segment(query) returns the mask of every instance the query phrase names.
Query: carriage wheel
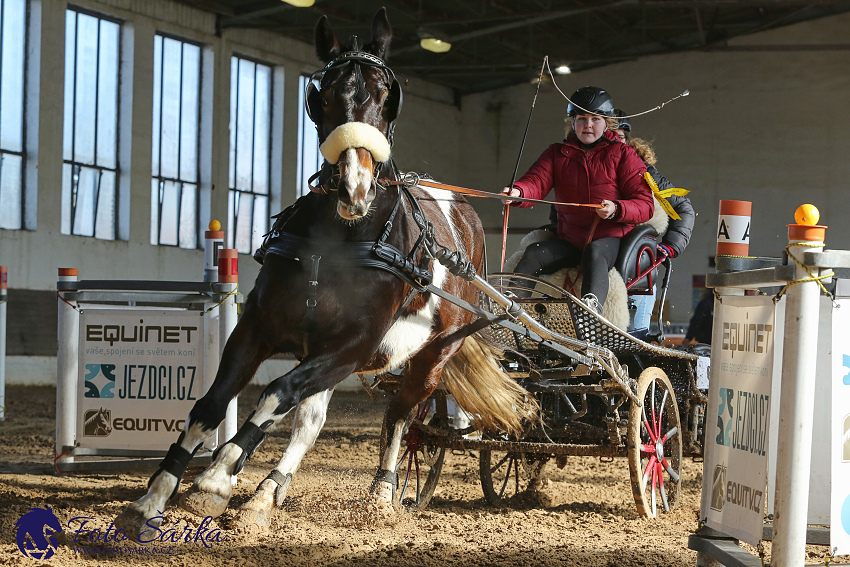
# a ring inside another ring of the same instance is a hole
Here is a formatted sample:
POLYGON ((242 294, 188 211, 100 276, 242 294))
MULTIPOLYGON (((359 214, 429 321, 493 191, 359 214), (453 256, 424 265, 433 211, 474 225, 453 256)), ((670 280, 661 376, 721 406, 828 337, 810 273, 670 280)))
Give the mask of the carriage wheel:
MULTIPOLYGON (((396 490, 396 501, 406 507, 414 509, 425 509, 433 496, 442 470, 446 449, 429 444, 424 434, 415 424, 411 423, 402 438, 402 454, 396 466, 399 484, 396 490)), ((448 421, 445 405, 445 397, 436 396, 437 411, 433 413, 432 401, 428 400, 418 405, 415 418, 433 427, 448 427, 448 421)))
POLYGON ((542 471, 549 458, 549 455, 538 455, 519 452, 492 450, 481 450, 479 457, 479 475, 485 500, 489 504, 493 506, 503 506, 507 500, 522 492, 537 486, 542 478, 542 471))
POLYGON ((638 512, 645 517, 657 517, 659 511, 668 512, 675 506, 679 494, 682 453, 682 437, 681 424, 674 390, 665 373, 657 367, 649 367, 638 378, 637 395, 641 403, 632 403, 629 414, 628 437, 628 456, 632 489, 638 512))

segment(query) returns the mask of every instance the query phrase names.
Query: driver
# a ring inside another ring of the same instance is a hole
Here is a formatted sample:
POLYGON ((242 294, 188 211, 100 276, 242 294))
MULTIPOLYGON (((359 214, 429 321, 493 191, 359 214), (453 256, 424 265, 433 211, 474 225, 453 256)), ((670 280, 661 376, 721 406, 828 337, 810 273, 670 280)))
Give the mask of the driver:
MULTIPOLYGON (((630 146, 620 143, 615 133, 618 125, 611 96, 604 90, 596 87, 584 87, 574 92, 567 108, 567 137, 563 142, 550 145, 522 177, 512 187, 502 190, 506 196, 542 199, 554 188, 556 200, 560 202, 598 204, 601 208, 558 206, 557 238, 528 246, 514 272, 537 276, 580 265, 583 273, 582 301, 599 315, 608 294, 609 272, 616 260, 621 239, 638 224, 651 219, 654 207, 652 193, 643 176, 647 166, 630 146)), ((503 203, 518 207, 528 207, 532 204, 505 199, 503 203)))

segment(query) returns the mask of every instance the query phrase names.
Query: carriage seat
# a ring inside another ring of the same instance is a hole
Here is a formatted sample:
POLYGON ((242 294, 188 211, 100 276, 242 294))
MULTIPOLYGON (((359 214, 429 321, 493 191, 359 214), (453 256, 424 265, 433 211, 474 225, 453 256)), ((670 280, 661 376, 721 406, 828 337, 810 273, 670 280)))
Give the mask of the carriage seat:
MULTIPOLYGON (((653 265, 657 258, 657 240, 658 234, 655 228, 648 224, 643 224, 637 226, 622 239, 617 260, 614 266, 623 278, 624 282, 628 286, 643 272, 653 265)), ((628 295, 651 295, 658 268, 642 277, 628 289, 628 295)))

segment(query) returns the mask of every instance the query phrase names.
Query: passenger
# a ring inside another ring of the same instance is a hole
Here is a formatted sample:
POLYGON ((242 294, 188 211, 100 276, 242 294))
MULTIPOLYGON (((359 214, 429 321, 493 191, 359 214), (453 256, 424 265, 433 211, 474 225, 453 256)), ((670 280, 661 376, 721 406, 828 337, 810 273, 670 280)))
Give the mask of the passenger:
MULTIPOLYGON (((670 218, 667 229, 657 246, 658 252, 670 258, 680 255, 688 245, 691 237, 695 220, 695 213, 691 203, 687 196, 670 195, 667 200, 680 218, 670 218)), ((616 132, 619 140, 631 146, 640 156, 660 191, 675 187, 656 168, 657 158, 649 142, 631 136, 631 123, 622 110, 614 109, 615 116, 620 117, 616 132)), ((652 295, 638 295, 632 296, 636 309, 631 334, 642 339, 648 337, 650 320, 656 297, 656 288, 653 284, 652 295)))
POLYGON ((685 339, 684 344, 698 343, 711 344, 713 324, 713 316, 714 298, 712 293, 707 289, 697 306, 689 324, 685 339))
MULTIPOLYGON (((620 144, 614 132, 617 126, 612 98, 605 90, 594 87, 584 87, 574 92, 567 108, 567 137, 564 142, 550 145, 512 188, 505 187, 503 193, 508 196, 542 199, 554 188, 556 202, 599 204, 601 208, 558 206, 557 239, 536 243, 527 247, 514 272, 537 276, 580 265, 583 273, 582 302, 599 314, 608 295, 609 273, 616 260, 621 239, 637 225, 650 219, 654 208, 652 192, 643 177, 646 167, 635 151, 625 144, 620 144)), ((507 199, 503 203, 527 208, 530 203, 514 202, 507 199)))

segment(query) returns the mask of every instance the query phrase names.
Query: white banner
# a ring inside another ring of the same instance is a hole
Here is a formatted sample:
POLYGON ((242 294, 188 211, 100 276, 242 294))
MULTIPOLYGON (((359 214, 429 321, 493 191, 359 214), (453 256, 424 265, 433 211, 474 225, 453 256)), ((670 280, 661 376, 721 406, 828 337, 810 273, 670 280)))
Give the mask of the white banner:
POLYGON ((101 449, 167 449, 176 439, 191 408, 204 393, 204 318, 196 311, 143 309, 131 310, 87 309, 80 313, 77 421, 77 440, 81 447, 101 449))
POLYGON ((830 549, 835 548, 835 554, 839 555, 850 554, 850 347, 847 342, 850 337, 850 299, 838 299, 833 310, 832 349, 833 366, 832 379, 831 471, 830 542, 830 549))
POLYGON ((757 296, 724 296, 722 302, 715 301, 711 357, 709 399, 706 411, 705 453, 701 513, 708 526, 754 545, 761 541, 765 499, 766 473, 774 343, 774 307, 772 298, 757 296))

